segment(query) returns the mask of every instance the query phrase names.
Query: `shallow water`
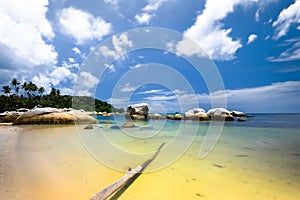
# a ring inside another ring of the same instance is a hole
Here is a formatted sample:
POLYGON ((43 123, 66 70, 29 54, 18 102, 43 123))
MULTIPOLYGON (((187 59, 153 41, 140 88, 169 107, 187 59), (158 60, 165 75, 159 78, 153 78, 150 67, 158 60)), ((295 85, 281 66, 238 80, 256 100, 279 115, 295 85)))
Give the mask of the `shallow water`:
POLYGON ((93 130, 85 130, 83 126, 25 126, 18 140, 17 155, 18 175, 22 186, 18 196, 22 199, 88 199, 95 193, 109 185, 123 176, 129 168, 134 168, 142 163, 150 157, 162 142, 166 143, 163 149, 156 159, 150 164, 145 172, 121 195, 120 199, 227 199, 263 199, 298 199, 300 195, 300 146, 299 115, 258 115, 254 118, 249 118, 247 122, 233 122, 225 123, 220 137, 214 149, 207 157, 200 159, 199 152, 210 123, 206 122, 197 123, 190 121, 155 121, 147 123, 139 122, 137 127, 130 129, 119 129, 115 126, 124 121, 123 116, 117 117, 115 122, 111 117, 112 124, 103 123, 108 118, 100 119, 100 125, 95 125, 93 130))

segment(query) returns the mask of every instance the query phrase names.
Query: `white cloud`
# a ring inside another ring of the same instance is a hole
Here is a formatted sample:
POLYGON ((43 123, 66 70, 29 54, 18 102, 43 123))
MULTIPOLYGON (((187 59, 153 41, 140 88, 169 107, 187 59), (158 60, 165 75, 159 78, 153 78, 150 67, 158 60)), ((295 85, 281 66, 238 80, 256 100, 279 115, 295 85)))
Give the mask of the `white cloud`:
POLYGON ((118 4, 118 0, 104 0, 104 2, 108 4, 117 5, 118 4))
POLYGON ((63 62, 61 66, 55 66, 51 69, 48 71, 44 71, 40 73, 33 76, 32 80, 35 84, 39 86, 43 86, 48 92, 50 91, 51 87, 57 87, 61 88, 60 86, 65 83, 69 81, 71 83, 73 83, 77 75, 73 72, 71 71, 79 68, 79 63, 63 62))
POLYGON ((153 90, 149 90, 142 92, 137 93, 140 94, 149 94, 158 93, 162 93, 163 91, 164 90, 155 89, 151 89, 153 90))
MULTIPOLYGON (((243 1, 232 0, 228 1, 221 1, 207 0, 203 11, 197 18, 195 23, 188 29, 184 33, 185 36, 190 38, 196 41, 198 45, 202 47, 210 57, 216 60, 230 60, 235 58, 235 54, 238 49, 242 47, 242 46, 239 40, 235 40, 229 36, 232 30, 231 28, 224 29, 221 20, 225 18, 228 14, 233 12, 236 5, 243 1)), ((186 45, 182 44, 182 48, 186 45)), ((186 54, 191 56, 191 53, 186 54)), ((182 51, 178 53, 186 52, 182 51)), ((183 50, 183 48, 180 49, 183 50)))
POLYGON ((75 88, 74 94, 81 96, 92 96, 96 85, 98 84, 99 80, 89 72, 86 72, 82 71, 84 72, 80 72, 78 76, 77 76, 74 84, 75 88))
POLYGON ((141 64, 137 64, 133 66, 130 66, 130 69, 134 69, 141 68, 143 66, 145 66, 141 64))
POLYGON ((300 38, 295 38, 287 40, 283 43, 283 46, 289 46, 289 48, 282 52, 279 56, 275 57, 269 57, 268 60, 272 62, 284 62, 289 61, 300 60, 300 38))
POLYGON ((75 59, 71 57, 69 57, 68 60, 70 63, 74 63, 75 61, 75 59))
POLYGON ((111 24, 105 21, 100 17, 96 17, 89 13, 72 7, 70 7, 62 10, 59 15, 59 21, 61 28, 62 33, 63 33, 74 38, 78 44, 81 44, 89 40, 96 39, 101 40, 103 36, 104 36, 110 33, 112 26, 111 24))
POLYGON ((112 38, 112 43, 114 48, 115 49, 111 50, 106 46, 100 46, 99 49, 99 53, 103 54, 106 57, 111 57, 116 58, 120 56, 120 57, 124 57, 127 51, 127 48, 129 48, 133 46, 132 41, 129 40, 127 36, 128 35, 124 33, 119 36, 115 35, 112 38))
POLYGON ((149 24, 151 20, 155 15, 155 13, 161 6, 164 2, 171 1, 169 0, 147 0, 148 4, 143 8, 142 8, 141 12, 135 15, 135 17, 136 21, 140 24, 149 24))
POLYGON ((163 3, 169 0, 148 0, 148 4, 141 10, 147 12, 152 11, 156 11, 162 4, 163 3))
POLYGON ((137 14, 136 13, 135 18, 139 24, 149 24, 152 17, 154 17, 154 16, 153 14, 145 13, 140 13, 142 14, 137 14))
POLYGON ((132 47, 133 46, 132 41, 129 40, 127 35, 128 34, 124 33, 119 36, 119 37, 115 35, 112 37, 112 41, 116 52, 117 50, 118 54, 122 55, 126 52, 126 48, 128 47, 132 47))
POLYGON ((109 70, 109 72, 115 72, 116 70, 113 64, 106 64, 103 66, 109 70))
POLYGON ((178 98, 174 95, 170 96, 161 95, 157 95, 155 96, 151 96, 143 98, 148 101, 166 101, 175 100, 178 98))
POLYGON ((299 106, 300 98, 300 81, 288 81, 286 82, 280 82, 269 85, 257 87, 232 90, 228 90, 215 92, 211 94, 200 94, 198 98, 199 98, 200 105, 209 105, 210 103, 211 96, 214 96, 216 99, 223 98, 224 91, 227 99, 228 109, 236 109, 248 112, 300 112, 299 106))
POLYGON ((30 0, 26 1, 18 0, 14 1, 8 0, 2 0, 0 4, 0 49, 1 61, 10 63, 12 65, 32 67, 32 66, 47 65, 54 65, 56 62, 57 54, 54 48, 54 46, 48 43, 54 37, 54 33, 46 15, 48 8, 48 0, 42 0, 38 1, 30 0))
POLYGON ((77 54, 81 55, 81 51, 77 48, 79 47, 73 47, 72 50, 75 54, 77 54))
POLYGON ((122 86, 122 85, 118 87, 122 87, 120 91, 127 93, 129 93, 134 91, 138 88, 137 87, 131 86, 130 83, 128 83, 124 86, 122 86))
POLYGON ((247 44, 249 44, 256 40, 258 36, 256 34, 252 34, 248 36, 248 39, 247 44))
POLYGON ((297 0, 287 8, 281 11, 276 21, 274 21, 272 25, 275 29, 274 39, 278 39, 281 37, 286 35, 289 30, 291 25, 294 24, 300 24, 300 0, 297 0))
POLYGON ((70 70, 66 67, 57 67, 50 73, 51 83, 55 86, 56 86, 67 81, 71 76, 72 74, 70 70))

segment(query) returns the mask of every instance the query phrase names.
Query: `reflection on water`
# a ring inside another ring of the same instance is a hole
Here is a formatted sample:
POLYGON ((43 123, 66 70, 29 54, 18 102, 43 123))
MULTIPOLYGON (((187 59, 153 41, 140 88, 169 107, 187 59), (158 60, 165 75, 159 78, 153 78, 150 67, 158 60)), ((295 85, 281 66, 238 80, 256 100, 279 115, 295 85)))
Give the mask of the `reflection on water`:
MULTIPOLYGON (((283 116, 268 116, 262 115, 250 119, 246 122, 238 122, 226 123, 219 141, 211 154, 204 159, 198 159, 199 150, 207 129, 208 122, 201 122, 193 143, 187 151, 176 161, 158 171, 142 174, 119 199, 240 199, 298 199, 300 184, 300 135, 298 127, 289 126, 293 118, 296 125, 295 119, 300 116, 293 115, 283 116), (261 121, 254 127, 254 121, 261 121)), ((91 144, 92 150, 100 155, 106 155, 112 163, 118 163, 124 171, 134 167, 142 162, 151 155, 162 142, 171 143, 181 122, 170 121, 165 124, 161 121, 151 121, 146 124, 141 124, 125 133, 118 129, 111 129, 111 127, 119 124, 107 124, 101 123, 95 126, 93 130, 85 130, 83 126, 25 126, 24 132, 20 134, 17 151, 19 177, 22 183, 22 189, 19 196, 23 199, 87 199, 100 190, 123 176, 125 172, 114 170, 97 161, 85 148, 86 144, 91 144), (105 135, 117 147, 131 153, 139 153, 142 157, 130 157, 124 158, 117 155, 112 156, 102 141, 98 139, 105 135), (136 138, 140 134, 144 134, 142 138, 136 138), (77 128, 79 132, 80 137, 78 137, 77 128)), ((184 135, 181 140, 189 140, 198 122, 185 122, 182 130, 184 135)), ((161 153, 153 163, 153 167, 155 163, 167 158, 168 154, 161 153)))

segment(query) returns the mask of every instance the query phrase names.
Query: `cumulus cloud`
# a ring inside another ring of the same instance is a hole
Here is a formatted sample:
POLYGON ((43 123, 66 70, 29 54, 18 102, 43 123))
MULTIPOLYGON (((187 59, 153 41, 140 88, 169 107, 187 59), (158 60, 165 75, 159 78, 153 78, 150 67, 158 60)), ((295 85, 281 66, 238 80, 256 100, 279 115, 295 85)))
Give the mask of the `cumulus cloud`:
POLYGON ((81 51, 76 47, 73 47, 72 50, 75 54, 77 54, 81 55, 81 51))
MULTIPOLYGON (((242 47, 241 43, 238 39, 234 40, 230 35, 232 29, 228 28, 228 29, 223 28, 223 24, 221 22, 228 14, 233 12, 236 5, 244 1, 229 0, 231 1, 221 1, 207 0, 203 11, 197 18, 194 24, 184 32, 184 35, 196 41, 206 52, 210 57, 216 60, 230 60, 235 58, 235 54, 238 49, 242 47)), ((189 52, 188 44, 182 43, 181 45, 181 49, 178 49, 180 54, 184 54, 189 55, 190 57, 191 53, 185 54, 189 52), (188 50, 184 50, 186 45, 188 50)))
POLYGON ((82 71, 84 72, 80 72, 78 76, 76 77, 74 85, 75 90, 74 93, 79 96, 92 96, 96 85, 98 84, 99 80, 94 75, 89 72, 82 71))
POLYGON ((135 18, 139 24, 149 24, 152 17, 154 17, 154 16, 153 14, 145 13, 140 13, 142 14, 137 14, 136 13, 135 18))
POLYGON ((0 4, 0 49, 1 61, 18 66, 29 66, 52 65, 56 63, 57 55, 53 45, 49 44, 54 36, 54 33, 46 15, 48 8, 48 0, 42 0, 38 1, 30 0, 26 1, 18 0, 14 1, 6 0, 2 0, 0 4))
POLYGON ((81 44, 89 40, 96 39, 101 41, 102 37, 110 33, 112 26, 111 24, 105 21, 100 17, 96 17, 94 16, 90 13, 71 7, 62 10, 59 14, 59 21, 62 33, 75 39, 78 44, 81 44))
POLYGON ((300 11, 299 13, 300 7, 300 0, 297 0, 287 8, 281 11, 276 21, 274 21, 272 25, 275 29, 274 39, 278 39, 286 35, 289 30, 291 25, 294 24, 300 24, 300 11))
POLYGON ((33 76, 32 80, 35 84, 39 86, 43 86, 48 92, 50 91, 51 87, 56 87, 66 83, 67 82, 73 83, 76 77, 77 76, 75 72, 71 72, 75 70, 73 69, 77 69, 79 68, 79 64, 78 63, 70 62, 63 62, 61 66, 55 66, 53 67, 47 71, 43 71, 42 73, 37 74, 33 76))
POLYGON ((110 49, 106 46, 100 46, 99 49, 100 53, 104 55, 106 57, 112 57, 114 58, 126 56, 125 55, 127 51, 127 48, 133 47, 132 41, 129 40, 127 35, 128 34, 124 33, 119 36, 115 35, 112 38, 113 50, 110 49))
POLYGON ((248 39, 247 44, 249 44, 253 42, 257 39, 258 36, 256 34, 252 34, 248 36, 248 39))

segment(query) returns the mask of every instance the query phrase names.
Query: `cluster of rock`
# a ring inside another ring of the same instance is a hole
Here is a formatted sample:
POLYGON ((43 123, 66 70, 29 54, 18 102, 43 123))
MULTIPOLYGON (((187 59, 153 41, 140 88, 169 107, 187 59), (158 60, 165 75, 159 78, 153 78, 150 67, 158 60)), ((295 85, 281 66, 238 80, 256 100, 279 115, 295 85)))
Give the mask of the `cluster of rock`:
POLYGON ((1 113, 0 115, 2 119, 1 118, 1 122, 5 123, 9 122, 15 124, 13 125, 34 124, 72 124, 76 123, 85 124, 85 123, 92 124, 97 123, 97 120, 93 117, 86 113, 82 110, 66 109, 60 109, 48 107, 44 108, 39 108, 35 108, 27 111, 18 111, 1 113))
POLYGON ((125 118, 129 120, 148 120, 149 108, 149 107, 147 103, 141 103, 139 104, 129 105, 127 108, 125 115, 125 118))
POLYGON ((223 108, 215 108, 211 109, 206 112, 204 109, 200 108, 196 108, 189 110, 182 115, 178 113, 166 115, 167 116, 163 116, 157 113, 151 114, 149 114, 149 108, 148 104, 144 103, 140 103, 142 104, 129 105, 127 109, 125 117, 127 118, 125 119, 136 120, 145 120, 149 119, 156 120, 166 119, 175 120, 194 120, 205 121, 209 120, 224 121, 234 121, 235 117, 238 117, 237 121, 246 121, 246 114, 242 112, 238 111, 228 111, 227 109, 223 108))

